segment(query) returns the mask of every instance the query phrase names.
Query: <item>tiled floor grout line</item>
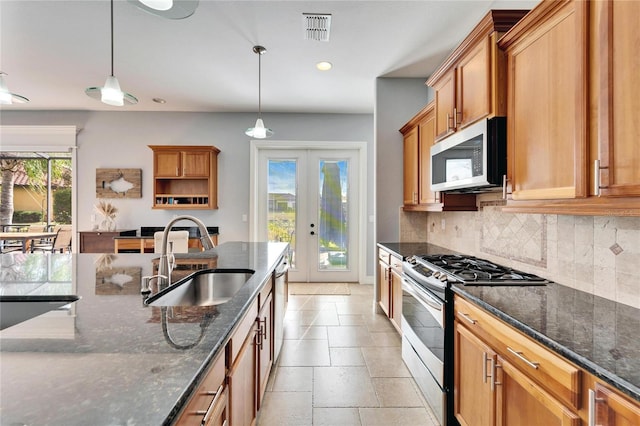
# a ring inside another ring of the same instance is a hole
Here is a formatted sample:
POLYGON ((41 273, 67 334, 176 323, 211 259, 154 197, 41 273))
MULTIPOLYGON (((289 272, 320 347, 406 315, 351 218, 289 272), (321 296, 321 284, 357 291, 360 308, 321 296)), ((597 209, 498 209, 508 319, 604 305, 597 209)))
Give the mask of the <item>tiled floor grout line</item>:
POLYGON ((412 377, 400 373, 402 368, 399 347, 395 336, 396 332, 385 317, 374 315, 372 302, 369 310, 366 301, 372 288, 354 287, 350 284, 351 296, 333 295, 342 299, 326 298, 322 295, 290 295, 290 313, 285 321, 292 331, 284 334, 294 338, 285 338, 289 348, 295 347, 296 351, 323 347, 328 353, 328 365, 312 365, 318 361, 317 354, 310 352, 309 366, 299 356, 288 354, 287 365, 282 366, 284 347, 270 377, 258 426, 348 424, 356 426, 385 425, 397 424, 405 426, 404 420, 396 420, 408 413, 414 415, 414 424, 427 425, 438 425, 412 377), (370 384, 353 399, 338 401, 335 407, 318 407, 318 389, 323 393, 324 404, 332 400, 327 398, 327 377, 323 382, 321 374, 337 374, 338 379, 347 380, 347 386, 352 386, 360 379, 370 384), (287 404, 304 397, 306 393, 310 400, 310 413, 298 419, 295 413, 287 413, 287 404), (400 386, 403 396, 409 386, 417 396, 417 401, 398 404, 397 396, 389 393, 393 386, 400 386), (303 377, 310 368, 310 382, 294 388, 303 390, 287 390, 286 380, 297 380, 296 377, 303 377), (394 364, 400 361, 399 370, 379 365, 386 357, 394 364), (311 327, 323 327, 325 338, 313 339, 324 334, 311 327), (350 345, 349 336, 360 340, 357 345, 350 345), (355 406, 341 406, 348 400, 356 401, 355 406), (369 402, 363 405, 363 398, 370 392, 369 402), (274 404, 271 413, 267 413, 270 402, 274 404), (307 342, 325 340, 325 344, 307 342), (354 356, 352 349, 357 349, 358 356, 354 356), (375 369, 372 362, 379 364, 375 369), (380 392, 387 392, 386 397, 380 392), (346 420, 347 424, 337 419, 346 420))

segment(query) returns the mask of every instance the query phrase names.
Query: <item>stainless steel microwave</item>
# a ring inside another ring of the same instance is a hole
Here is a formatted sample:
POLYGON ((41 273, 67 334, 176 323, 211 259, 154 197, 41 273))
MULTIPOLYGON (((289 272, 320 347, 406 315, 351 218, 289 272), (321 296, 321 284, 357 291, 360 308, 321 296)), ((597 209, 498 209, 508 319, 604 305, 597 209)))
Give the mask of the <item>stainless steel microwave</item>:
POLYGON ((484 119, 452 135, 431 147, 431 191, 476 192, 484 192, 502 185, 503 176, 506 172, 506 117, 495 117, 490 119, 484 119))

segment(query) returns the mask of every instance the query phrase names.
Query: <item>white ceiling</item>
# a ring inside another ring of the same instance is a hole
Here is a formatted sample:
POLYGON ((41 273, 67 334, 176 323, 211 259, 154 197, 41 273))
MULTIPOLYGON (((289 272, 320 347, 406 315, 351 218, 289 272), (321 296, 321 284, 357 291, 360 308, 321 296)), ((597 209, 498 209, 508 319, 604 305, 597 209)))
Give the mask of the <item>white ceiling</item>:
POLYGON ((118 107, 107 106, 85 95, 84 88, 103 85, 110 72, 110 16, 108 0, 0 0, 0 70, 6 72, 5 81, 12 92, 28 97, 31 102, 2 107, 11 110, 88 110, 256 112, 258 102, 258 57, 251 49, 257 43, 268 49, 262 57, 262 112, 373 113, 375 77, 410 77, 427 78, 490 9, 527 9, 537 4, 539 0, 395 1, 231 1, 201 0, 195 14, 184 20, 163 19, 145 12, 123 0, 116 0, 114 7, 114 70, 123 90, 140 98, 137 105, 118 107), (331 37, 329 42, 304 40, 302 13, 332 13, 331 37), (333 70, 326 72, 316 71, 315 63, 322 60, 333 62, 333 70), (152 102, 153 97, 165 98, 168 102, 163 105, 152 102))

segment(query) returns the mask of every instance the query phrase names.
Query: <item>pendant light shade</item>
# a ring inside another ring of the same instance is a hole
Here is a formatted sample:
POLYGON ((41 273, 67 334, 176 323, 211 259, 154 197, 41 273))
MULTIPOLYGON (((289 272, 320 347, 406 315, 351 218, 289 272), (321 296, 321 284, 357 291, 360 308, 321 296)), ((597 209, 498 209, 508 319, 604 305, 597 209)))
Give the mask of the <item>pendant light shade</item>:
POLYGON ((134 96, 121 90, 120 85, 117 79, 114 75, 114 58, 113 25, 113 0, 111 0, 111 73, 106 80, 104 86, 100 87, 90 87, 85 90, 85 93, 90 97, 99 100, 107 105, 116 106, 122 106, 126 103, 132 105, 138 103, 138 99, 134 96))
POLYGON ((251 137, 258 139, 262 139, 267 138, 273 135, 275 133, 270 129, 265 127, 263 121, 261 117, 261 56, 266 52, 266 48, 262 46, 253 46, 253 52, 258 54, 259 65, 258 68, 258 110, 258 117, 256 121, 255 126, 246 130, 245 134, 251 137))
POLYGON ((194 14, 199 4, 199 0, 127 0, 140 9, 157 16, 170 19, 184 19, 194 14))
POLYGON ((29 99, 23 96, 16 94, 10 92, 5 82, 4 77, 7 74, 1 71, 0 72, 0 105, 9 105, 15 103, 24 103, 29 102, 29 99))

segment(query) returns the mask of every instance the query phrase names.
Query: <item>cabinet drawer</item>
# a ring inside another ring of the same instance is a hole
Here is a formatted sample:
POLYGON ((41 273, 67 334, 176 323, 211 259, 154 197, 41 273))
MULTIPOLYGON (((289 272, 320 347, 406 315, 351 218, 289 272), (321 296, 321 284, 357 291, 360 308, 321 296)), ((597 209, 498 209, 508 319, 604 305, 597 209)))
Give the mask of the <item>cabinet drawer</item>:
POLYGON ((391 254, 388 252, 382 249, 378 249, 378 255, 379 259, 387 264, 391 264, 390 263, 391 254))
POLYGON ((495 349, 501 356, 525 372, 528 376, 569 406, 577 410, 580 408, 580 401, 581 371, 562 357, 509 326, 500 320, 467 301, 456 295, 455 300, 455 317, 457 321, 465 326, 495 349))
POLYGON ((199 385, 184 409, 177 423, 182 426, 189 425, 201 425, 207 411, 216 397, 219 399, 226 396, 224 387, 225 373, 225 357, 223 352, 214 362, 199 385))
POLYGON ((390 256, 390 264, 392 269, 396 272, 401 275, 402 273, 402 259, 400 259, 394 256, 390 256))

